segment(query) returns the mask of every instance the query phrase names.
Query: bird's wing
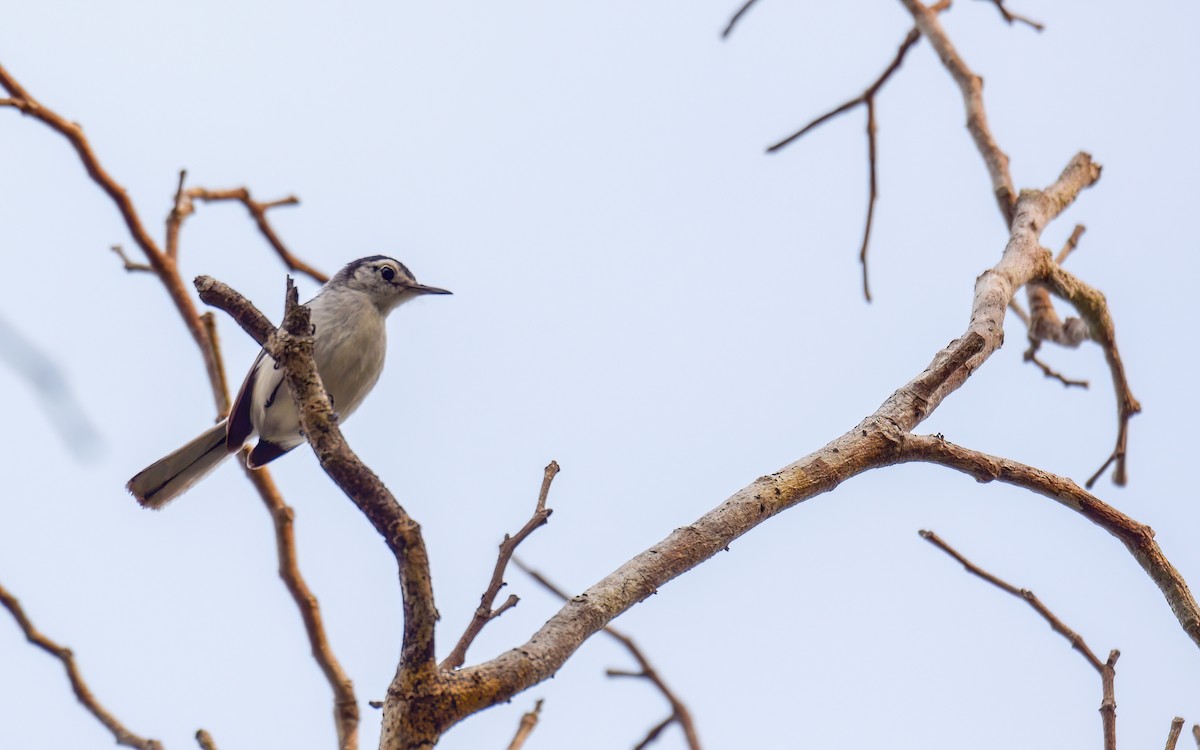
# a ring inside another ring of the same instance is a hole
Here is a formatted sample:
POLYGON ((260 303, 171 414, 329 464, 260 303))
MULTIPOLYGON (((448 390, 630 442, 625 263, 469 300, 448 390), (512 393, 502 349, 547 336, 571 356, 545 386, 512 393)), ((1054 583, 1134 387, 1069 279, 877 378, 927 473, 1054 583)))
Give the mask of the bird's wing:
POLYGON ((255 427, 252 420, 251 410, 256 381, 260 377, 264 362, 267 358, 265 350, 261 350, 245 379, 234 402, 227 424, 226 443, 227 449, 232 452, 240 449, 255 431, 255 427))

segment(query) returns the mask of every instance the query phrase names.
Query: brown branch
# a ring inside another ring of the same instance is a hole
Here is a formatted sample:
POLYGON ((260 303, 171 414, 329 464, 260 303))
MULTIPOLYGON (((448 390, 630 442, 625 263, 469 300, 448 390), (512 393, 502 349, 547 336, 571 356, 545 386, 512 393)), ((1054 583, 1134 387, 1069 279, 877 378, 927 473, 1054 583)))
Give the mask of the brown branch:
POLYGON ((62 663, 76 698, 88 711, 110 731, 118 745, 143 750, 162 750, 162 744, 157 740, 144 738, 131 732, 99 703, 84 680, 75 661, 73 653, 69 648, 61 646, 40 632, 29 619, 16 597, 0 584, 0 603, 13 617, 29 642, 57 659, 62 663))
POLYGON ((956 445, 936 436, 910 434, 904 437, 896 458, 898 462, 927 462, 946 466, 970 475, 980 482, 998 481, 1023 488, 1053 500, 1074 511, 1106 531, 1121 542, 1160 589, 1183 629, 1196 644, 1200 645, 1200 610, 1184 579, 1165 556, 1154 538, 1153 529, 1132 519, 1088 492, 1069 479, 1008 459, 993 456, 956 445))
POLYGON ((754 5, 757 0, 747 0, 731 17, 721 35, 722 39, 727 39, 737 24, 741 19, 750 9, 754 5))
POLYGON ((970 573, 1015 597, 1023 600, 1028 604, 1046 620, 1053 630, 1061 635, 1071 644, 1072 648, 1080 652, 1093 668, 1099 673, 1103 672, 1104 664, 1087 645, 1081 636, 1066 625, 1045 606, 1031 590, 1016 587, 977 566, 943 540, 934 531, 920 530, 919 535, 957 561, 970 573))
POLYGON ((1062 265, 1070 255, 1077 247, 1082 235, 1086 232, 1086 227, 1082 224, 1077 224, 1066 242, 1055 259, 1056 265, 1062 265))
POLYGON ((1176 716, 1171 723, 1167 740, 1165 746, 1165 750, 1175 750, 1176 746, 1184 724, 1184 718, 1176 716))
POLYGON ((1041 342, 1037 339, 1031 336, 1029 339, 1029 348, 1024 352, 1023 357, 1026 362, 1031 362, 1039 367, 1047 378, 1057 379, 1066 387, 1076 386, 1086 389, 1090 386, 1087 380, 1081 380, 1069 379, 1052 368, 1036 356, 1040 348, 1041 342))
POLYGON ((109 247, 122 261, 124 269, 129 272, 153 272, 154 269, 149 264, 138 263, 133 261, 126 255, 122 246, 120 244, 109 247))
POLYGON ((1000 13, 1003 18, 1010 26, 1016 22, 1020 22, 1025 24, 1037 31, 1041 32, 1045 29, 1044 25, 1021 15, 1009 11, 1004 4, 1004 0, 990 0, 1000 13))
POLYGON ((787 146, 818 126, 831 119, 860 105, 864 105, 867 113, 866 129, 868 146, 869 189, 868 208, 860 251, 860 262, 863 268, 863 288, 866 301, 871 302, 868 277, 867 254, 877 195, 877 153, 875 105, 875 96, 887 81, 900 67, 908 51, 920 38, 920 32, 914 27, 902 42, 893 60, 884 71, 863 93, 815 119, 793 134, 769 147, 766 152, 773 153, 787 146))
POLYGON ((499 547, 499 552, 489 583, 471 620, 453 650, 440 665, 441 670, 453 670, 461 667, 465 660, 467 650, 486 624, 517 604, 519 600, 515 595, 510 595, 504 604, 496 609, 491 608, 501 588, 506 585, 503 579, 509 561, 518 546, 539 527, 547 523, 552 511, 546 505, 549 489, 560 468, 556 461, 552 461, 544 468, 544 474, 534 514, 513 537, 506 534, 499 547))
POLYGON ((448 710, 432 710, 431 702, 445 700, 434 654, 434 629, 438 616, 434 603, 428 555, 418 523, 410 517, 378 477, 348 448, 313 360, 313 340, 308 307, 299 305, 296 290, 289 277, 284 325, 266 342, 267 351, 283 367, 288 388, 298 408, 302 430, 323 468, 349 499, 363 512, 393 553, 398 566, 404 617, 403 640, 400 664, 385 701, 381 747, 420 747, 433 743, 443 730, 448 710))
POLYGON ((538 721, 543 703, 542 699, 538 699, 533 709, 523 715, 519 723, 518 729, 513 739, 509 745, 507 750, 520 750, 523 746, 535 727, 538 721))
POLYGON ((1198 750, 1200 750, 1200 724, 1195 724, 1197 725, 1193 725, 1192 732, 1194 740, 1197 746, 1198 750))
POLYGON ((216 390, 221 379, 216 372, 216 359, 195 305, 178 272, 174 259, 164 252, 147 231, 127 191, 104 169, 80 126, 38 103, 12 76, 4 67, 0 65, 0 85, 11 97, 0 101, 0 105, 12 107, 24 114, 38 120, 67 139, 77 153, 90 178, 112 199, 136 244, 146 257, 148 263, 166 289, 201 352, 213 391, 218 412, 226 412, 229 399, 227 394, 216 390))
MULTIPOLYGON (((648 660, 642 651, 630 637, 611 626, 606 626, 601 630, 622 644, 638 663, 640 672, 633 672, 611 669, 606 672, 609 677, 625 676, 643 678, 651 682, 670 704, 672 713, 657 726, 651 729, 647 736, 636 748, 644 748, 654 741, 663 730, 673 722, 678 723, 684 733, 690 750, 700 750, 701 746, 692 716, 684 703, 666 684, 648 660)), ((530 568, 518 558, 514 558, 513 563, 546 589, 564 601, 570 601, 570 596, 540 573, 530 568)))
POLYGON ((297 197, 291 196, 267 202, 261 202, 254 200, 247 187, 217 190, 194 187, 186 191, 187 198, 207 202, 231 201, 239 202, 245 207, 261 233, 290 271, 300 272, 321 283, 328 282, 328 276, 297 257, 289 251, 271 225, 267 217, 267 210, 276 207, 298 205, 300 201, 297 197))
POLYGON ((201 750, 218 750, 216 744, 209 732, 203 729, 198 729, 195 735, 195 738, 201 750))
POLYGON ((950 41, 940 23, 935 10, 924 6, 920 0, 900 0, 912 15, 921 34, 929 39, 943 64, 959 86, 967 113, 967 127, 986 165, 998 205, 1007 225, 1011 225, 1017 200, 1017 196, 1009 168, 1009 158, 999 147, 991 133, 987 120, 982 98, 982 79, 970 70, 950 41))
POLYGON ((1053 630, 1066 638, 1073 648, 1079 651, 1101 677, 1102 689, 1101 715, 1105 750, 1116 750, 1115 724, 1114 667, 1119 654, 1117 650, 1111 651, 1107 662, 1101 662, 1079 634, 1067 626, 1042 603, 1032 591, 1014 586, 975 565, 954 549, 932 531, 920 530, 920 536, 962 564, 967 571, 1015 597, 1025 601, 1046 620, 1053 630))

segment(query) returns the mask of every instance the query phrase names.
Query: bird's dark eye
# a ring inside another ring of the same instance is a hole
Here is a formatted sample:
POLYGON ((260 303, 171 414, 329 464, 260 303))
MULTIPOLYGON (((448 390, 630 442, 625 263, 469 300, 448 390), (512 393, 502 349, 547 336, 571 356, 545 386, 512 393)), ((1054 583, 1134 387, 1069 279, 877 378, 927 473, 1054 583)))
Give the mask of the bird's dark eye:
POLYGON ((395 278, 395 270, 390 267, 385 266, 380 269, 381 277, 382 275, 383 279, 390 282, 395 278))

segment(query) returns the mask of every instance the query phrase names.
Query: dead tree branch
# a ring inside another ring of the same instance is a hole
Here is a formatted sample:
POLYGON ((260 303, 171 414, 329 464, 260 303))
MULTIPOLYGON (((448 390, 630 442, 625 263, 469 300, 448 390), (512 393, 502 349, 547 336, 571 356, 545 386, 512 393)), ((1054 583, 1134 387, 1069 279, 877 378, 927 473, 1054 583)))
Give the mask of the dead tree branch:
MULTIPOLYGON (((695 724, 688 708, 662 678, 646 657, 644 653, 631 638, 610 625, 603 627, 604 632, 622 644, 638 663, 640 672, 633 672, 611 669, 606 672, 611 678, 620 676, 642 678, 651 682, 670 704, 671 714, 648 732, 646 737, 634 749, 643 748, 651 744, 671 723, 678 723, 684 734, 690 750, 700 750, 701 746, 695 724)), ((530 568, 517 557, 513 563, 546 589, 565 602, 570 600, 569 595, 539 572, 530 568)))
POLYGON ((728 38, 741 18, 747 13, 757 0, 747 0, 743 4, 732 16, 728 22, 721 35, 722 39, 728 38))
POLYGON ((533 709, 523 715, 519 723, 518 729, 513 739, 509 745, 507 750, 521 750, 529 736, 535 727, 538 721, 543 703, 543 699, 538 699, 533 709))
POLYGON ((962 564, 967 571, 1015 597, 1024 600, 1050 625, 1053 630, 1063 636, 1075 650, 1079 651, 1101 677, 1102 687, 1102 699, 1100 709, 1105 750, 1116 750, 1115 712, 1116 706, 1114 694, 1115 663, 1120 653, 1114 649, 1106 662, 1101 662, 1081 636, 1064 623, 1045 606, 1031 590, 1016 587, 977 566, 954 549, 932 531, 920 530, 920 536, 962 564))
POLYGON ((512 595, 497 609, 492 608, 500 589, 506 585, 503 579, 508 564, 518 546, 539 527, 547 523, 552 511, 546 505, 551 484, 561 468, 553 459, 545 468, 541 487, 533 516, 513 537, 506 534, 499 547, 498 557, 489 583, 471 620, 453 650, 440 665, 441 670, 453 670, 461 667, 465 660, 467 650, 487 623, 495 619, 519 602, 519 597, 512 595))
POLYGON ((875 104, 875 97, 878 92, 900 67, 906 54, 920 38, 920 32, 914 27, 906 36, 889 66, 882 73, 863 93, 815 119, 791 135, 767 148, 768 153, 777 152, 825 122, 860 105, 864 105, 867 113, 866 131, 868 144, 869 198, 863 238, 860 250, 860 262, 863 268, 863 289, 866 300, 871 302, 867 266, 867 253, 877 197, 877 158, 875 104))
POLYGON ((982 483, 996 481, 1020 487, 1053 500, 1074 511, 1106 531, 1121 542, 1160 589, 1183 629, 1193 641, 1200 645, 1200 610, 1184 579, 1165 556, 1155 540, 1153 529, 1132 519, 1080 487, 1074 481, 1009 459, 993 456, 956 445, 936 436, 909 434, 903 438, 897 457, 898 462, 924 462, 942 465, 966 473, 982 483))
POLYGON ((201 750, 218 750, 218 749, 210 733, 203 729, 199 729, 195 734, 195 738, 201 750))
POLYGON ((1176 716, 1171 723, 1167 740, 1165 746, 1165 750, 1175 750, 1176 746, 1184 724, 1184 718, 1176 716))
POLYGON ((1004 20, 1010 25, 1019 22, 1027 25, 1038 32, 1042 32, 1045 27, 1044 25, 1021 15, 1009 11, 1004 4, 1005 0, 989 0, 998 10, 1004 20))
MULTIPOLYGON (((114 248, 128 270, 151 270, 167 290, 185 324, 201 351, 219 416, 227 414, 230 406, 229 391, 212 317, 199 315, 182 279, 176 262, 181 224, 192 209, 189 195, 185 188, 186 172, 181 170, 171 212, 167 216, 165 245, 161 248, 150 235, 126 190, 103 167, 81 127, 40 104, 0 65, 0 84, 10 97, 0 101, 0 106, 8 106, 36 119, 65 137, 75 149, 89 175, 113 200, 135 242, 148 261, 145 266, 131 262, 118 245, 114 248)), ((313 651, 335 694, 335 712, 340 750, 354 750, 357 746, 358 711, 350 683, 333 657, 313 598, 296 567, 292 566, 284 579, 300 609, 313 651)), ((260 469, 249 476, 273 516, 286 508, 268 473, 260 469)), ((293 199, 266 204, 254 203, 246 192, 246 205, 269 240, 275 236, 262 215, 270 207, 287 203, 293 199)), ((290 535, 277 535, 276 542, 281 558, 295 559, 294 540, 290 535)), ((288 264, 296 264, 295 259, 279 245, 276 249, 288 264)), ((285 531, 277 522, 276 532, 285 531)))
POLYGON ((130 731, 99 703, 84 680, 70 649, 59 645, 43 634, 35 627, 24 611, 18 600, 0 584, 0 603, 13 617, 29 642, 57 659, 62 663, 76 698, 87 710, 111 732, 117 744, 139 750, 164 750, 158 740, 144 738, 130 731))

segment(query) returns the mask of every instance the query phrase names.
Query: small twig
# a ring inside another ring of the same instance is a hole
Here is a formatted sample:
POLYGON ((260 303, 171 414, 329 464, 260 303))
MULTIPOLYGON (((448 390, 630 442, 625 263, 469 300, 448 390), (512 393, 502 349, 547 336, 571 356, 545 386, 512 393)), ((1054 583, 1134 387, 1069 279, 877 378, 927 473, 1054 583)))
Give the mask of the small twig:
POLYGON ((247 187, 217 190, 195 187, 187 190, 187 198, 208 202, 232 201, 241 203, 247 210, 255 222, 260 232, 285 264, 289 270, 302 273, 322 284, 329 280, 328 276, 297 257, 289 251, 271 225, 266 215, 268 210, 276 207, 298 205, 300 201, 296 196, 288 196, 284 198, 266 202, 261 202, 254 200, 247 187))
POLYGON ((1024 361, 1031 362, 1039 367, 1047 378, 1057 379, 1066 387, 1076 386, 1086 389, 1089 387, 1088 381, 1071 379, 1054 370, 1036 356, 1040 348, 1041 343, 1037 338, 1029 337, 1030 346, 1023 354, 1024 361))
POLYGON ((491 609, 496 597, 505 583, 503 579, 506 568, 517 547, 535 530, 547 522, 552 510, 545 507, 551 484, 561 468, 553 459, 544 469, 544 474, 534 514, 524 526, 513 536, 506 535, 499 546, 499 553, 489 583, 471 620, 455 647, 439 666, 443 670, 453 670, 461 667, 465 660, 467 650, 486 624, 517 604, 519 598, 512 594, 499 608, 491 609))
POLYGON ((516 733, 507 750, 520 750, 535 727, 538 721, 543 703, 543 699, 538 699, 533 709, 522 716, 516 733))
POLYGON ((209 733, 203 729, 198 729, 195 735, 195 738, 201 750, 218 750, 215 742, 209 733))
POLYGON ((1198 749, 1200 750, 1200 724, 1194 724, 1192 730, 1193 737, 1198 749))
POLYGON ((1066 242, 1055 259, 1056 264, 1062 265, 1068 257, 1077 247, 1082 235, 1086 232, 1086 227, 1081 224, 1077 224, 1066 242))
MULTIPOLYGON (((668 701, 671 707, 671 714, 663 721, 654 727, 636 748, 644 748, 654 741, 663 730, 673 722, 678 723, 684 734, 690 750, 700 750, 701 746, 692 716, 686 706, 665 683, 637 645, 630 637, 610 626, 604 626, 603 631, 623 645, 637 661, 640 672, 610 669, 606 673, 612 677, 639 677, 650 681, 668 701)), ((537 571, 533 570, 519 559, 514 557, 512 562, 547 590, 566 602, 570 599, 569 595, 537 571)))
POLYGON ((867 113, 866 127, 868 146, 869 191, 868 208, 859 258, 863 268, 863 288, 866 301, 871 301, 868 279, 867 259, 868 245, 874 217, 874 209, 877 198, 877 145, 876 138, 877 126, 875 114, 875 96, 892 75, 899 69, 908 51, 920 38, 920 32, 913 27, 902 42, 893 60, 880 76, 860 95, 846 102, 812 121, 788 137, 768 147, 767 152, 772 153, 780 150, 823 123, 860 105, 864 105, 867 113))
POLYGON ((76 664, 72 651, 68 648, 59 645, 41 633, 32 623, 15 597, 0 585, 0 603, 14 618, 29 642, 58 659, 63 665, 76 698, 87 710, 111 732, 117 744, 139 750, 164 750, 158 740, 143 738, 131 732, 98 702, 84 680, 76 664))
POLYGON ((1037 31, 1041 32, 1045 29, 1044 25, 1021 15, 1012 12, 1007 9, 1004 4, 1005 0, 990 0, 1000 13, 1005 21, 1011 26, 1015 22, 1020 22, 1025 24, 1037 31))
POLYGON ((122 262, 125 270, 129 272, 152 272, 155 270, 148 264, 134 262, 126 255, 122 246, 118 244, 110 247, 111 250, 118 255, 122 262))
POLYGON ((920 530, 920 536, 962 564, 967 571, 1008 593, 1025 601, 1046 620, 1053 630, 1066 638, 1073 648, 1081 653, 1088 662, 1100 674, 1102 683, 1102 700, 1100 708, 1106 750, 1115 750, 1115 713, 1116 705, 1114 693, 1115 664, 1120 654, 1118 650, 1112 650, 1106 662, 1101 662, 1079 634, 1068 627, 1043 604, 1032 591, 1016 587, 977 566, 946 543, 932 531, 920 530))
POLYGON ((1175 750, 1181 732, 1185 721, 1183 717, 1176 716, 1171 723, 1167 740, 1165 746, 1165 750, 1175 750))
POLYGON ((758 0, 747 0, 731 17, 721 35, 722 39, 728 38, 736 25, 755 3, 758 0))
POLYGON ((194 212, 194 207, 189 195, 184 190, 187 173, 186 169, 180 169, 177 187, 172 206, 165 223, 165 240, 164 245, 166 254, 173 259, 177 259, 179 238, 182 223, 187 216, 194 212))

